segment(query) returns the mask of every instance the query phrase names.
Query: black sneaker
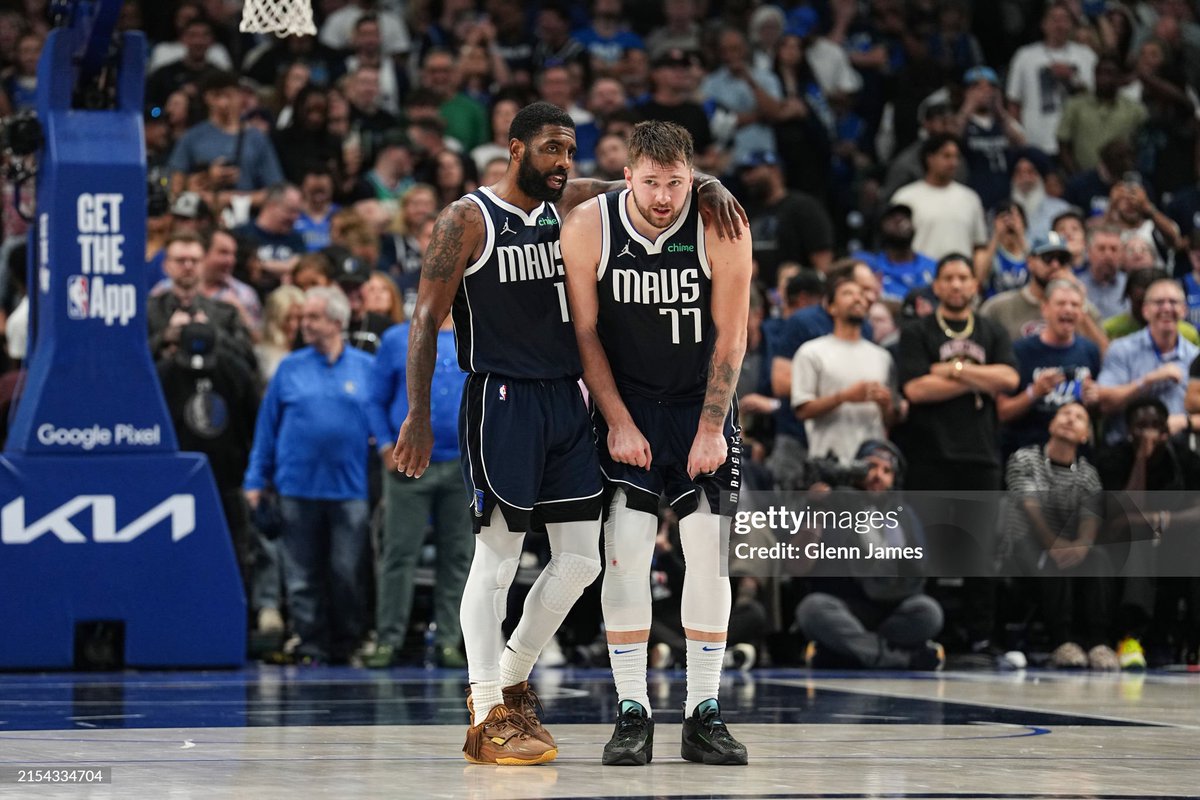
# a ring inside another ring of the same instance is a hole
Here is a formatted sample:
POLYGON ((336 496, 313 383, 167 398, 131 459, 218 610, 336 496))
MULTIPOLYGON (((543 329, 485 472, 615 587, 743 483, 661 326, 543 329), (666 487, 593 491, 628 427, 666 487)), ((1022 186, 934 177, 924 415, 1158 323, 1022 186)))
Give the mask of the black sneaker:
POLYGON ((602 759, 604 765, 640 766, 648 764, 652 759, 654 720, 648 716, 645 708, 639 703, 629 700, 621 701, 621 710, 618 716, 613 736, 604 748, 602 759))
POLYGON ((699 704, 691 716, 684 719, 681 754, 685 760, 712 765, 746 765, 748 761, 746 748, 731 735, 721 718, 719 704, 715 699, 710 699, 699 704))

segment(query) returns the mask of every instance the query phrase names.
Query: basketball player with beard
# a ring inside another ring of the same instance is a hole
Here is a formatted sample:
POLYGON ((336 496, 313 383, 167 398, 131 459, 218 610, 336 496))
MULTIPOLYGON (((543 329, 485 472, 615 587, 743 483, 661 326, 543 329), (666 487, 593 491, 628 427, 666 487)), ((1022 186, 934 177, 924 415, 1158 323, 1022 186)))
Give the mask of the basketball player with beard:
POLYGON ((673 123, 650 121, 637 124, 630 138, 625 188, 579 206, 564 225, 563 248, 576 335, 591 397, 606 498, 605 561, 602 602, 611 663, 620 704, 616 729, 602 756, 604 765, 644 765, 652 759, 654 727, 646 684, 647 646, 651 621, 650 565, 655 548, 660 498, 665 497, 677 515, 686 568, 680 613, 687 640, 687 693, 681 752, 684 759, 709 764, 747 764, 746 749, 725 728, 717 698, 731 604, 727 567, 729 530, 740 487, 740 435, 734 391, 746 345, 752 254, 751 238, 722 239, 702 221, 692 200, 693 139, 689 131, 673 123))
MULTIPOLYGON (((439 325, 452 310, 460 368, 468 373, 460 415, 460 452, 477 534, 475 551, 462 601, 461 616, 471 693, 467 704, 473 715, 463 752, 472 763, 534 765, 555 759, 556 743, 537 718, 538 702, 527 681, 533 665, 575 601, 600 572, 598 553, 602 489, 591 425, 578 384, 582 369, 569 317, 560 240, 561 221, 570 208, 613 187, 599 181, 567 181, 577 146, 572 118, 556 106, 539 101, 518 111, 509 129, 509 167, 501 180, 452 202, 439 216, 423 261, 416 309, 411 322, 407 372, 409 410, 393 453, 398 471, 415 480, 428 468, 433 444, 430 416, 430 395, 439 325), (506 645, 501 630, 510 585, 515 576, 526 530, 546 528, 553 556, 530 590, 520 622, 506 645)), ((700 195, 710 221, 735 240, 746 218, 727 191, 714 180, 700 195)))

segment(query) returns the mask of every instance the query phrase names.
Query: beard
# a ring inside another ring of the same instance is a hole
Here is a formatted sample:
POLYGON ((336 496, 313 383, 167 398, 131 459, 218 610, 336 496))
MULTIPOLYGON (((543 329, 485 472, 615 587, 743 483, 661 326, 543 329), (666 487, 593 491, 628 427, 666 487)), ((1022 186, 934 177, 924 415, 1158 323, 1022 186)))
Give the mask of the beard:
POLYGON ((536 200, 555 202, 561 199, 566 187, 565 181, 560 189, 552 189, 546 182, 548 178, 558 175, 567 178, 567 172, 560 170, 553 170, 546 172, 538 171, 528 160, 524 160, 519 164, 516 181, 517 186, 523 193, 536 200))
POLYGON ((910 247, 915 235, 915 230, 906 235, 895 235, 881 234, 881 244, 885 249, 906 250, 910 247))
POLYGON ((653 215, 649 207, 643 207, 633 192, 629 193, 637 209, 645 221, 660 230, 668 228, 675 223, 683 212, 683 207, 676 209, 669 219, 662 223, 655 222, 656 216, 653 215))
POLYGON ((1042 204, 1046 197, 1045 187, 1043 182, 1039 180, 1034 187, 1027 192, 1023 192, 1014 187, 1012 191, 1011 199, 1019 205, 1025 213, 1027 219, 1033 216, 1037 210, 1042 204))
POLYGON ((959 313, 970 307, 972 298, 969 298, 959 303, 956 299, 941 299, 939 304, 952 313, 959 313))
POLYGON ((852 313, 846 316, 846 321, 852 325, 860 327, 864 324, 865 318, 865 314, 852 313))

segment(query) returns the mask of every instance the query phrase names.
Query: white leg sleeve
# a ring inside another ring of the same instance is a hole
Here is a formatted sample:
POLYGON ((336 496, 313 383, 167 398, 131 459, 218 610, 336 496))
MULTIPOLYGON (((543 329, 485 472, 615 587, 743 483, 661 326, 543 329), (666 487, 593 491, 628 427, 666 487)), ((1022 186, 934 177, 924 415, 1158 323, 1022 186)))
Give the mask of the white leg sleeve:
POLYGON ((551 559, 534 584, 525 602, 522 617, 512 637, 532 653, 539 654, 558 629, 566 615, 586 588, 595 581, 601 570, 599 558, 599 520, 546 524, 551 548, 551 559))
POLYGON ((657 532, 658 520, 654 515, 628 508, 625 490, 617 490, 612 501, 608 518, 605 524, 605 570, 602 586, 602 606, 606 629, 613 632, 650 631, 652 617, 652 602, 649 576, 657 532))
POLYGON ((732 597, 730 581, 728 577, 728 540, 731 517, 712 514, 706 502, 702 500, 697 511, 683 518, 679 524, 682 547, 686 569, 681 601, 681 621, 685 628, 708 633, 720 633, 727 631, 732 597))
POLYGON ((495 510, 489 524, 483 527, 477 537, 473 559, 464 589, 460 610, 460 617, 468 665, 469 679, 472 683, 499 681, 499 660, 503 644, 501 625, 505 617, 508 592, 517 570, 524 535, 509 532, 500 512, 495 510))

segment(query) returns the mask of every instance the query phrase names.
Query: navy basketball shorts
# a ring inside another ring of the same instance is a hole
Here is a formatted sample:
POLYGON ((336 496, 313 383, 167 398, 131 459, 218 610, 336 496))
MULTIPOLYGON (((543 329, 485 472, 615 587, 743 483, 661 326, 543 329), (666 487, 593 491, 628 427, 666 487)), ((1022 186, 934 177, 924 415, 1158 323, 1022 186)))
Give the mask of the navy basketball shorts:
POLYGON ((492 518, 493 509, 500 508, 509 531, 543 530, 546 523, 599 520, 603 501, 603 489, 591 421, 577 380, 566 378, 544 380, 511 378, 495 374, 471 374, 464 385, 459 422, 460 452, 464 479, 470 493, 475 533, 492 518))
POLYGON ((736 399, 725 419, 724 430, 728 452, 725 462, 714 472, 690 478, 687 469, 687 461, 698 427, 703 401, 668 403, 632 395, 622 396, 634 422, 649 444, 652 458, 649 470, 613 461, 607 447, 608 426, 597 408, 593 405, 592 415, 606 488, 606 501, 619 488, 625 489, 628 507, 657 516, 660 498, 664 497, 680 519, 697 510, 702 499, 707 502, 712 513, 731 517, 736 511, 741 480, 741 438, 736 399))

